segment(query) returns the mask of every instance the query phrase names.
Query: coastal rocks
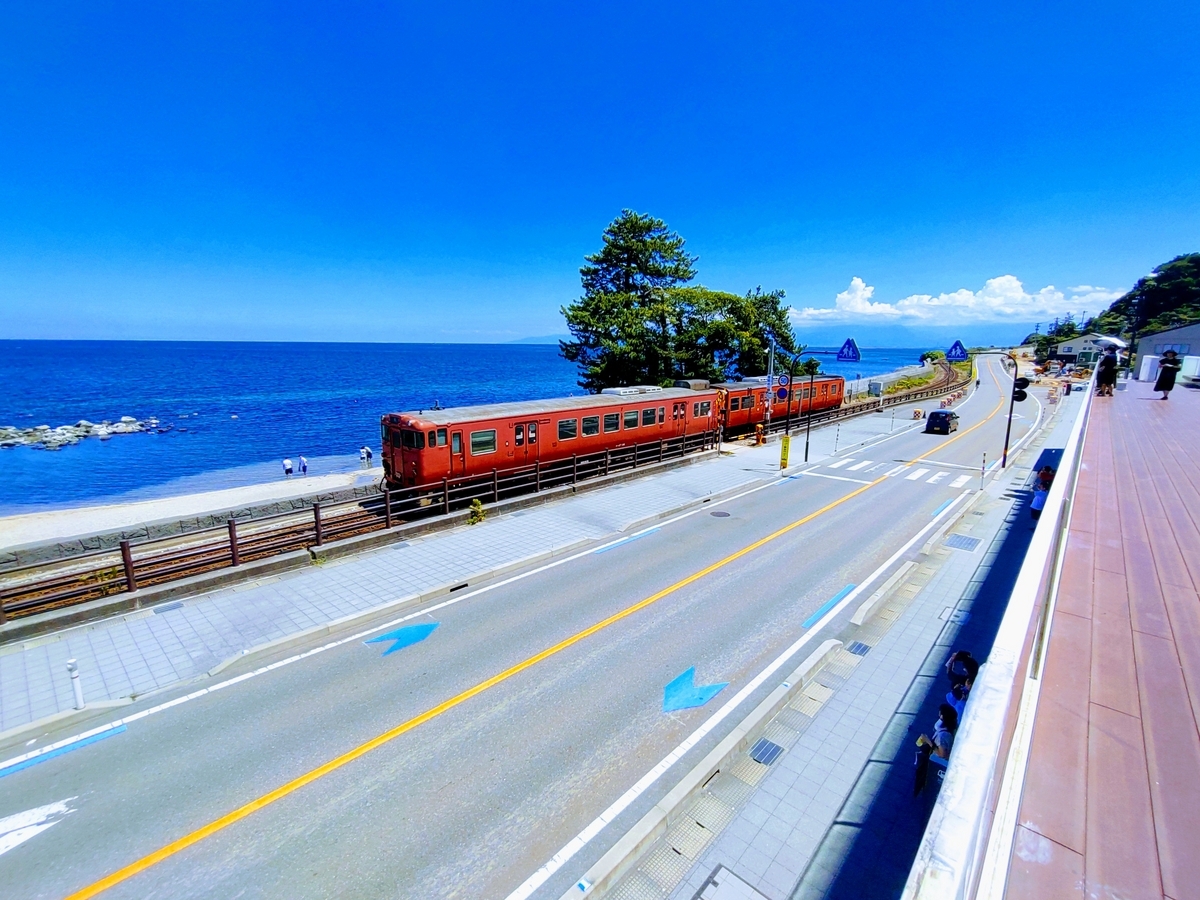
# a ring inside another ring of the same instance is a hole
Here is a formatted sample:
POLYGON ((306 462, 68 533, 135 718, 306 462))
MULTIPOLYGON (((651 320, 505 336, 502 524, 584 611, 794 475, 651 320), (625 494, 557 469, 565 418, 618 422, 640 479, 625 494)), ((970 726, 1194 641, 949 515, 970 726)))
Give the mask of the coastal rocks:
POLYGON ((126 415, 115 422, 105 421, 96 424, 84 419, 73 425, 64 425, 52 428, 46 424, 24 429, 13 426, 0 426, 0 449, 25 446, 49 450, 56 450, 79 442, 88 437, 95 436, 102 440, 110 439, 114 435, 138 433, 155 430, 159 420, 153 416, 143 421, 126 415))

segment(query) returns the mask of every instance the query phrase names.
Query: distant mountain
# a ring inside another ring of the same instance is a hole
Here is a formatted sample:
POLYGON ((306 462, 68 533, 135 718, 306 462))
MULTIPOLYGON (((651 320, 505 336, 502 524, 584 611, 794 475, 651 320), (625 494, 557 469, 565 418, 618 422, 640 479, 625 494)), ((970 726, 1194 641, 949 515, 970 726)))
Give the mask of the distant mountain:
POLYGON ((532 336, 509 341, 510 344, 552 344, 557 345, 560 340, 569 341, 572 337, 568 334, 558 334, 554 335, 532 336))

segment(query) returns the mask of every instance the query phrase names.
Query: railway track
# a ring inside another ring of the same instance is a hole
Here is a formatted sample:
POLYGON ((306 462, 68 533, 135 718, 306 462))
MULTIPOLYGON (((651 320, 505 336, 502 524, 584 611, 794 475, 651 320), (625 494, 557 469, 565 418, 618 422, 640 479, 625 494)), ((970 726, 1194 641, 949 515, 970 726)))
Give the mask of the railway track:
MULTIPOLYGON (((374 497, 248 520, 230 520, 225 526, 135 544, 123 540, 118 548, 87 552, 66 559, 0 570, 0 623, 163 584, 297 551, 317 551, 327 544, 468 507, 475 498, 486 504, 566 484, 575 484, 623 470, 680 457, 713 446, 715 434, 650 442, 542 465, 536 464, 482 478, 447 479, 402 493, 384 490, 374 497)), ((815 425, 874 412, 901 403, 943 395, 968 384, 950 365, 941 364, 937 378, 927 387, 812 416, 815 425)), ((771 422, 771 432, 782 431, 789 424, 782 419, 771 422)), ((790 425, 798 428, 808 424, 808 417, 791 419, 790 425)))

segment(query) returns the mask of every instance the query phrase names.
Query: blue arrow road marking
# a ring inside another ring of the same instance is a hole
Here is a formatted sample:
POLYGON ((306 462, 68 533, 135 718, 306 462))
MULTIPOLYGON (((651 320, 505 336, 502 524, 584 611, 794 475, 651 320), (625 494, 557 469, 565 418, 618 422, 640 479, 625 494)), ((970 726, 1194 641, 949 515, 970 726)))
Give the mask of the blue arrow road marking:
POLYGON ((616 548, 654 533, 658 532, 660 528, 656 527, 643 532, 617 541, 611 544, 599 548, 593 551, 594 554, 604 553, 616 548))
POLYGON ((695 667, 691 667, 664 687, 663 712, 669 712, 681 709, 703 706, 719 693, 729 682, 698 686, 694 685, 695 667))
POLYGON ((802 623, 802 627, 809 628, 822 618, 825 614, 854 589, 856 585, 850 584, 845 587, 832 598, 824 604, 813 614, 806 620, 802 623))
POLYGON ((954 502, 954 498, 947 500, 936 509, 934 511, 931 515, 931 517, 936 517, 954 502))
POLYGON ((396 630, 365 641, 364 644, 370 644, 388 641, 395 641, 393 645, 381 655, 386 656, 399 650, 422 641, 428 637, 441 623, 434 623, 406 626, 396 630))

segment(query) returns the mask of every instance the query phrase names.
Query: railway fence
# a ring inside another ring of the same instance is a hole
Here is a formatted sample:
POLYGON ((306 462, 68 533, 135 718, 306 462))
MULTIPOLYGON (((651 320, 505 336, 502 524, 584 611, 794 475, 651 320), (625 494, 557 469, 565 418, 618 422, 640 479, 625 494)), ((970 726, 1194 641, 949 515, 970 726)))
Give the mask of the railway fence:
MULTIPOLYGON (((466 509, 475 499, 492 504, 521 495, 583 482, 628 469, 679 458, 715 445, 718 435, 707 434, 653 441, 546 463, 539 462, 478 477, 450 478, 397 492, 384 486, 376 496, 335 503, 314 503, 310 508, 249 519, 230 518, 224 525, 166 537, 120 541, 119 547, 84 552, 62 559, 0 569, 0 624, 50 611, 298 551, 318 552, 326 544, 395 527, 426 517, 466 509)), ((947 394, 970 382, 946 365, 933 384, 926 389, 812 415, 812 424, 874 413, 886 407, 947 394)), ((770 432, 809 425, 809 416, 773 420, 770 432)))

